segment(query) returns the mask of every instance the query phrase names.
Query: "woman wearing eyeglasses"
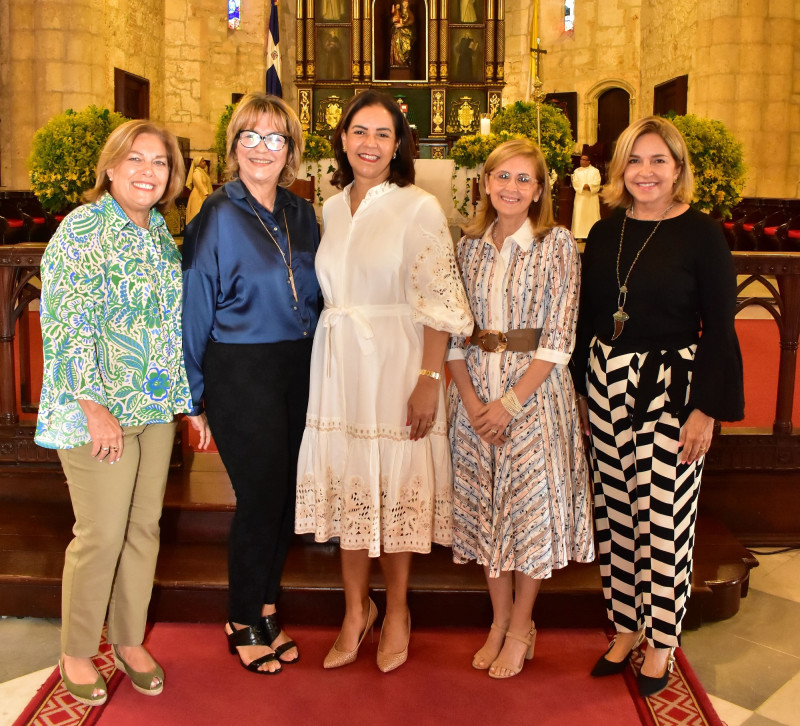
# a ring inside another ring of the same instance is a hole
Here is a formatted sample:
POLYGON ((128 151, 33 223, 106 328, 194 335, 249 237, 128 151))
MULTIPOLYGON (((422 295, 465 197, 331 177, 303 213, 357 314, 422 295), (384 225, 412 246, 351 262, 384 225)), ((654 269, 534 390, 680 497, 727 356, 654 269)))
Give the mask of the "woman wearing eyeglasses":
POLYGON ((493 608, 493 621, 485 644, 474 656, 472 666, 498 679, 516 676, 534 653, 536 631, 531 615, 541 582, 570 561, 587 562, 593 560, 593 540, 588 475, 575 393, 567 366, 574 344, 579 286, 579 255, 572 235, 554 223, 548 172, 541 150, 529 140, 513 140, 499 146, 488 158, 484 167, 484 197, 458 246, 457 257, 475 324, 467 346, 465 337, 452 337, 447 361, 453 383, 450 388, 450 435, 454 474, 453 552, 456 563, 475 561, 483 567, 493 608))
POLYGON ((207 198, 199 213, 186 228, 183 255, 184 285, 184 351, 194 414, 207 421, 236 495, 236 509, 229 538, 229 618, 225 627, 229 648, 247 670, 261 674, 274 674, 300 657, 296 646, 278 623, 275 604, 293 530, 297 455, 304 428, 312 339, 317 324, 319 288, 313 264, 320 237, 312 205, 286 190, 296 176, 303 150, 302 130, 295 113, 280 99, 262 94, 246 95, 235 110, 227 130, 227 162, 231 180, 207 198))

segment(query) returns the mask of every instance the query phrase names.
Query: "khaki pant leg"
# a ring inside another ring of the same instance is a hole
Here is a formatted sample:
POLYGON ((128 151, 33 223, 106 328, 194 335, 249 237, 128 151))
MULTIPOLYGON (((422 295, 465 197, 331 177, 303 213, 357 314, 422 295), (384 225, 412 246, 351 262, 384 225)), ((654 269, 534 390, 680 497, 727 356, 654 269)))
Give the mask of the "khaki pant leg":
MULTIPOLYGON (((123 428, 125 446, 121 459, 113 465, 98 461, 91 456, 91 444, 58 452, 67 480, 75 519, 74 536, 66 551, 62 585, 62 652, 77 657, 90 657, 96 654, 120 556, 126 543, 126 532, 140 465, 139 436, 148 426, 123 428)), ((165 429, 165 438, 169 437, 171 445, 175 424, 156 424, 165 429)), ((152 575, 146 587, 146 609, 152 585, 152 575)), ((157 535, 155 549, 150 555, 155 562, 158 546, 157 535)), ((157 532, 160 503, 154 524, 157 532)), ((168 457, 163 472, 164 482, 167 474, 168 457)), ((163 498, 163 482, 160 489, 163 498)))

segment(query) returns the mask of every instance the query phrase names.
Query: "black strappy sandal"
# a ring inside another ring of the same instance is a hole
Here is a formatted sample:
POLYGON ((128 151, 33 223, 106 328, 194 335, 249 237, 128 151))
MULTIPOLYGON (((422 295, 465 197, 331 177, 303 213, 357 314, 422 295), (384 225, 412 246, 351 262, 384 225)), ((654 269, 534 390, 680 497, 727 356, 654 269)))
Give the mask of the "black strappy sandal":
MULTIPOLYGON (((261 622, 266 640, 271 647, 282 631, 282 629, 277 618, 277 614, 262 616, 261 622)), ((294 640, 288 640, 287 642, 273 648, 276 656, 282 664, 293 664, 299 661, 299 649, 297 657, 291 660, 283 660, 280 656, 292 648, 298 648, 294 640)))
POLYGON ((256 646, 269 646, 264 637, 263 628, 258 626, 248 626, 237 630, 231 621, 227 621, 232 631, 230 634, 226 633, 230 653, 237 656, 241 665, 247 670, 258 674, 273 675, 280 673, 282 668, 274 670, 260 670, 261 665, 274 661, 280 663, 278 656, 274 652, 253 660, 246 665, 238 652, 237 647, 256 646))

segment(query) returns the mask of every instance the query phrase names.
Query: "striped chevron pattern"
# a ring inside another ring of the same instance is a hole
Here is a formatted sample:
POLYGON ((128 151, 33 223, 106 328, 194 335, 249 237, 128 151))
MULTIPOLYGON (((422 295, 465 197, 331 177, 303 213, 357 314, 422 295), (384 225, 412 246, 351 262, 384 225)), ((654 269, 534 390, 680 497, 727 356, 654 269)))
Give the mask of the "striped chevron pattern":
MULTIPOLYGON (((667 410, 671 370, 667 363, 658 368, 657 394, 649 403, 641 428, 633 429, 632 414, 640 381, 639 373, 648 353, 617 353, 609 346, 595 340, 592 349, 588 378, 597 536, 603 589, 609 616, 618 630, 633 632, 645 627, 648 641, 658 647, 677 647, 690 590, 695 521, 703 460, 687 465, 679 465, 679 441, 681 421, 667 410)), ((694 345, 677 352, 682 359, 692 361, 694 354, 694 345)), ((687 386, 683 402, 689 400, 687 386)))

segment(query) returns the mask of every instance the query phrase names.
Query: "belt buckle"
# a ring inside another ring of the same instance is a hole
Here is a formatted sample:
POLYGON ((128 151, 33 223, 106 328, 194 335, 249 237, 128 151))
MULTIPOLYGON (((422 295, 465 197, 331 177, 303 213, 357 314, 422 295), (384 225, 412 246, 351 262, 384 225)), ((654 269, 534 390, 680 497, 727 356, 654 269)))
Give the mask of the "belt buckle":
POLYGON ((482 330, 478 337, 480 341, 481 347, 485 352, 502 352, 506 350, 508 341, 506 335, 502 331, 496 330, 482 330))

